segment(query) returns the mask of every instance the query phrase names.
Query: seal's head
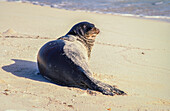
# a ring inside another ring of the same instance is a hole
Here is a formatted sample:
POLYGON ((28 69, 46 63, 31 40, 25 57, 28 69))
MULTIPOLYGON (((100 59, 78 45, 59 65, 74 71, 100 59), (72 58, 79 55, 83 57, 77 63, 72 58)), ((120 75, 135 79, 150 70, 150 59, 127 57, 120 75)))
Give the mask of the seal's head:
POLYGON ((77 24, 72 27, 71 30, 65 35, 71 35, 78 36, 80 38, 90 40, 95 40, 95 38, 97 35, 98 33, 99 35, 100 30, 97 28, 96 28, 94 24, 87 22, 81 22, 77 24))
POLYGON ((93 45, 94 45, 95 39, 97 35, 98 33, 99 35, 100 30, 97 28, 96 28, 94 24, 87 22, 81 22, 77 24, 72 27, 71 30, 65 35, 72 35, 76 36, 78 41, 82 42, 86 47, 88 51, 88 56, 90 57, 91 50, 93 45))

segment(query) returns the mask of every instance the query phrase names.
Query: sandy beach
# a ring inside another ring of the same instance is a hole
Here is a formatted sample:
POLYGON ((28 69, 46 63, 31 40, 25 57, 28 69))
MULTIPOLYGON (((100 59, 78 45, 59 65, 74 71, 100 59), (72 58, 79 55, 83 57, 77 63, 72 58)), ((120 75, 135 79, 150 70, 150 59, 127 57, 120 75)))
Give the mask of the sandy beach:
POLYGON ((0 2, 0 70, 0 111, 169 111, 170 109, 170 23, 161 21, 151 20, 129 17, 125 17, 106 14, 99 14, 90 12, 76 11, 72 11, 47 7, 43 6, 33 5, 28 3, 6 2, 0 2), (92 52, 90 63, 91 70, 94 72, 94 78, 95 78, 111 85, 115 85, 120 89, 126 92, 127 96, 107 96, 98 92, 60 86, 52 83, 43 78, 39 73, 36 62, 38 50, 40 49, 42 45, 51 40, 57 39, 57 38, 66 34, 73 25, 82 21, 88 21, 95 24, 99 28, 101 32, 97 38, 94 46, 92 52))

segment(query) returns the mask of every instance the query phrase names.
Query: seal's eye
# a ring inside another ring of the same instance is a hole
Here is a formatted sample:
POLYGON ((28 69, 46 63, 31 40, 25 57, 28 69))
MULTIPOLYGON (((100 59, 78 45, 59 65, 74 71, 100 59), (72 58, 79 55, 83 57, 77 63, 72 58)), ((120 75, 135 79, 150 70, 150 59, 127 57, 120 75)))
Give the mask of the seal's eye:
POLYGON ((87 27, 86 32, 87 32, 93 29, 91 28, 94 28, 94 25, 90 25, 88 26, 87 27))
POLYGON ((92 28, 93 27, 87 27, 86 32, 90 31, 92 28))
POLYGON ((85 33, 86 33, 92 29, 94 27, 96 27, 92 24, 88 23, 89 24, 86 23, 85 25, 84 23, 82 27, 85 33))

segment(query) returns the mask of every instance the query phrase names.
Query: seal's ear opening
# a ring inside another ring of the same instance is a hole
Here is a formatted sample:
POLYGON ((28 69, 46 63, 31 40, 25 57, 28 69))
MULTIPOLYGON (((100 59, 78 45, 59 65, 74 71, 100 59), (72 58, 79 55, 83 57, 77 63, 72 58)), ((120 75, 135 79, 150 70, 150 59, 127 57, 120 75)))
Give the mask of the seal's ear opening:
POLYGON ((85 36, 85 34, 93 28, 95 27, 94 24, 92 24, 88 22, 81 22, 77 24, 72 27, 71 30, 65 35, 70 35, 79 36, 80 37, 85 36))

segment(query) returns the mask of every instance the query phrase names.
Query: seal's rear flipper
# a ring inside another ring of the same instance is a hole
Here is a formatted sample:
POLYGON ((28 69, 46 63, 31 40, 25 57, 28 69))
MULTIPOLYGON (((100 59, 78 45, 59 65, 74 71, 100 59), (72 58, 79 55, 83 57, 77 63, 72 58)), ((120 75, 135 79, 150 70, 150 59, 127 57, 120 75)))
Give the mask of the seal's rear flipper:
POLYGON ((89 76, 85 76, 85 79, 82 79, 87 81, 84 81, 80 82, 83 83, 86 88, 88 88, 92 90, 98 91, 106 95, 109 95, 114 96, 115 94, 120 95, 126 95, 126 93, 125 92, 118 89, 113 86, 109 85, 110 84, 102 83, 102 82, 95 79, 89 76))
POLYGON ((126 95, 126 93, 125 92, 118 89, 113 86, 109 85, 110 84, 103 83, 100 81, 96 80, 92 78, 94 82, 97 86, 97 89, 95 89, 101 92, 106 95, 111 95, 112 96, 116 94, 119 95, 126 95))

